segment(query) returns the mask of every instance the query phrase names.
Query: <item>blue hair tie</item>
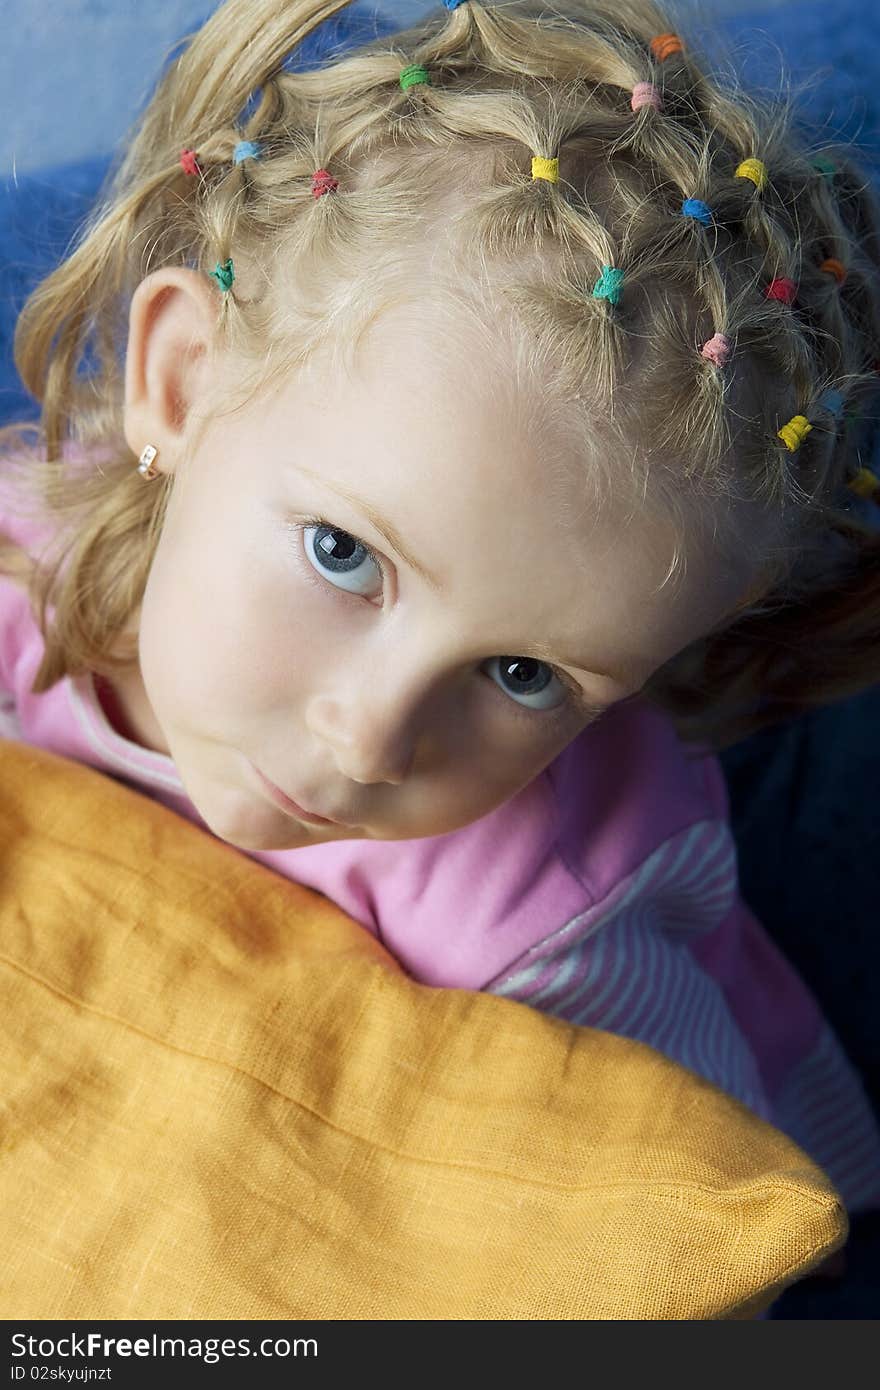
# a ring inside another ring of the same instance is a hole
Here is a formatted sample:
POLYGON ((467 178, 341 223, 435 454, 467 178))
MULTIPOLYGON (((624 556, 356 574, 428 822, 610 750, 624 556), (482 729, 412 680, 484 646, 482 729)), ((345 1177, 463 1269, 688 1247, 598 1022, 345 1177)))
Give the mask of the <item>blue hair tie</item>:
POLYGON ((712 215, 711 210, 705 202, 695 198, 691 198, 683 201, 681 211, 683 215, 693 218, 708 226, 712 226, 712 215))
POLYGON ((245 159, 250 158, 258 159, 259 157, 261 148, 259 143, 251 141, 240 141, 236 146, 233 155, 233 162, 237 165, 245 159))
POLYGON ((826 409, 839 419, 842 412, 844 400, 842 392, 832 389, 825 391, 819 399, 818 406, 826 409))
POLYGON ((443 0, 445 7, 449 10, 453 10, 459 7, 459 5, 465 2, 465 0, 443 0))
POLYGON ((601 274, 592 292, 593 297, 606 299, 613 304, 619 304, 621 290, 624 274, 624 270, 603 265, 601 274))

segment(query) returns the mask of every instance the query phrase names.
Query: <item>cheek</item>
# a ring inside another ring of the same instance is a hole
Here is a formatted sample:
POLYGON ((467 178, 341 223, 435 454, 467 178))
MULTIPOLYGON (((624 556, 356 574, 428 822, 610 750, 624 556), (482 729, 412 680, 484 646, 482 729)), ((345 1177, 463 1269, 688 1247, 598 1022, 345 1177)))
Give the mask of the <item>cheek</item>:
MULTIPOLYGON (((436 835, 456 831, 493 812, 513 798, 539 776, 551 759, 519 754, 512 750, 507 756, 498 756, 497 746, 480 748, 475 745, 470 748, 468 757, 453 756, 448 763, 430 773, 426 771, 424 783, 414 785, 412 799, 403 798, 407 812, 412 817, 411 834, 436 835)), ((462 744, 457 752, 465 751, 462 744)), ((406 833, 401 829, 401 839, 406 833)))
POLYGON ((186 516, 180 515, 161 535, 146 588, 140 622, 140 660, 145 685, 159 717, 191 724, 208 733, 214 728, 234 732, 234 720, 269 712, 295 713, 299 694, 309 688, 310 677, 321 664, 322 650, 335 640, 328 605, 319 602, 311 589, 285 568, 283 551, 272 538, 258 535, 250 543, 240 524, 230 533, 206 522, 194 529, 192 541, 186 516))
POLYGON ((519 755, 505 759, 503 767, 483 765, 477 795, 496 806, 514 796, 538 776, 552 759, 546 757, 542 758, 523 750, 519 755))
POLYGON ((450 785, 455 787, 457 796, 468 798, 483 815, 516 795, 544 771, 576 734, 558 735, 552 739, 526 736, 515 728, 511 729, 498 719, 462 721, 456 734, 450 734, 448 749, 450 761, 446 771, 450 785))

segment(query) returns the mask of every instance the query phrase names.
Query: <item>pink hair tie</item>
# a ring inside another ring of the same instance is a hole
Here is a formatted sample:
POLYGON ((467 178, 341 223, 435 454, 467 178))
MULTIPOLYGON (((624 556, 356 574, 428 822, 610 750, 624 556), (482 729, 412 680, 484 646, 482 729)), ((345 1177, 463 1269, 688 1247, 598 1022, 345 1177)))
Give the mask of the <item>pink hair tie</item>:
POLYGON ((711 361, 719 368, 723 368, 728 362, 732 349, 732 342, 723 334, 717 333, 705 343, 701 351, 701 356, 711 361))
POLYGON ((651 105, 659 112, 662 108, 662 99, 659 90, 651 82, 639 82, 632 88, 631 109, 635 111, 646 105, 651 105))
POLYGON ((315 199, 337 190, 338 186, 338 182, 325 167, 315 171, 312 175, 312 192, 315 199))
POLYGON ((179 161, 181 166, 186 174, 192 176, 197 175, 201 172, 197 160, 197 156, 195 151, 191 149, 184 149, 180 155, 179 161))
POLYGON ((792 280, 785 278, 772 280, 766 291, 766 297, 791 305, 795 298, 797 293, 797 285, 792 280))

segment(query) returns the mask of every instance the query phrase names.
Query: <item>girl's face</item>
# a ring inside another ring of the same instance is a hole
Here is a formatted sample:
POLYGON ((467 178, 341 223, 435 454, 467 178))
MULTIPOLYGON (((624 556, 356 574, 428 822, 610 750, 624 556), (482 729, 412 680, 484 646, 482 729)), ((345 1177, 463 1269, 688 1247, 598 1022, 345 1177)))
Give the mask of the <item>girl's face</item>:
MULTIPOLYGON (((640 521, 618 530, 607 517, 596 527, 583 499, 583 461, 530 427, 528 402, 511 400, 485 363, 463 354, 452 370, 434 355, 430 329, 416 336, 390 333, 390 320, 376 329, 368 365, 358 378, 294 377, 276 394, 210 423, 177 474, 140 613, 138 695, 126 708, 142 742, 172 755, 188 793, 209 828, 221 838, 247 851, 292 848, 341 839, 408 839, 451 832, 489 813, 532 781, 592 719, 579 700, 600 710, 637 691, 659 665, 719 620, 738 590, 690 562, 685 585, 661 589, 671 554, 640 521), (263 777, 307 809, 336 822, 314 826, 276 803, 263 777)), ((144 341, 130 340, 129 393, 144 396, 126 422, 132 449, 163 440, 164 410, 178 361, 172 332, 149 335, 156 316, 144 314, 144 341)), ((173 464, 175 450, 160 448, 158 465, 173 464)))

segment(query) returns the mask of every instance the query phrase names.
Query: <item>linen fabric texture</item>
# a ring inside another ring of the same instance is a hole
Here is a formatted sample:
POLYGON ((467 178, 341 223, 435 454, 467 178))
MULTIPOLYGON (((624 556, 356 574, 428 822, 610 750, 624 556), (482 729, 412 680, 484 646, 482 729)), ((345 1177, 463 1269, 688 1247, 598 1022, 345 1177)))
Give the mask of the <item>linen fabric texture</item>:
POLYGON ((790 1139, 707 1081, 643 1043, 551 1018, 512 1000, 414 982, 371 935, 321 893, 294 883, 100 772, 31 745, 0 740, 0 1061, 4 1117, 0 1164, 0 1316, 9 1319, 738 1319, 759 1316, 788 1284, 804 1276, 846 1240, 847 1214, 828 1178, 790 1139))

